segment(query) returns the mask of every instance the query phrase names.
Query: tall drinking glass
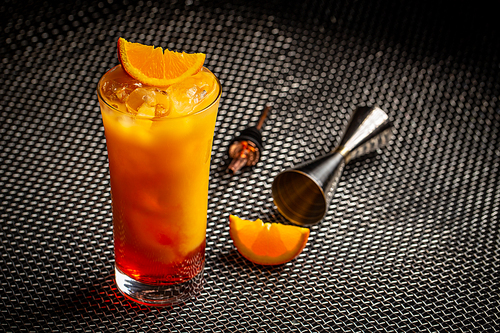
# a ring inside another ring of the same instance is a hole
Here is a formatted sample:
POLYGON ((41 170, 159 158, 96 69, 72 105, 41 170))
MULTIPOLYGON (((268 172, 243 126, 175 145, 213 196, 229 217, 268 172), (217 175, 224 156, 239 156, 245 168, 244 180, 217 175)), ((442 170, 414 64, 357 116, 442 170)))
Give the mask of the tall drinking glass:
POLYGON ((220 82, 211 72, 203 67, 201 77, 184 84, 173 86, 167 90, 143 85, 129 77, 119 65, 103 75, 98 86, 98 95, 107 144, 111 187, 115 257, 115 277, 118 288, 126 297, 142 304, 164 306, 182 302, 193 296, 202 288, 205 257, 205 240, 207 217, 209 171, 214 130, 221 92, 220 82), (197 84, 198 89, 197 96, 183 96, 192 84, 197 84), (211 82, 193 82, 198 80, 211 82))

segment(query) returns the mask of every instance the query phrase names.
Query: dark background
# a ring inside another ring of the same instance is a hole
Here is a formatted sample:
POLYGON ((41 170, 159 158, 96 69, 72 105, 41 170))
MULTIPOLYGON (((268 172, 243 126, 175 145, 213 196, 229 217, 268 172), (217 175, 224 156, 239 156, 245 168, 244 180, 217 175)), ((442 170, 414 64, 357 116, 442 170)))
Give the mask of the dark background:
POLYGON ((499 327, 499 225, 500 187, 499 32, 494 3, 427 1, 109 1, 44 2, 3 2, 0 6, 0 295, 0 328, 7 332, 221 331, 458 332, 487 331, 499 327), (205 287, 199 297, 174 308, 148 308, 126 301, 114 287, 112 225, 105 139, 95 90, 99 77, 117 63, 116 42, 120 36, 132 41, 207 55, 206 65, 219 77, 224 88, 214 138, 209 195, 205 287), (311 227, 311 236, 304 252, 295 260, 279 267, 264 267, 247 262, 236 252, 228 233, 228 215, 286 223, 275 209, 269 190, 274 177, 280 170, 326 153, 335 146, 354 106, 377 105, 388 112, 395 125, 395 138, 387 148, 347 166, 324 222, 311 227), (263 129, 265 149, 258 166, 233 177, 226 174, 228 142, 242 129, 254 123, 267 102, 274 107, 263 129))

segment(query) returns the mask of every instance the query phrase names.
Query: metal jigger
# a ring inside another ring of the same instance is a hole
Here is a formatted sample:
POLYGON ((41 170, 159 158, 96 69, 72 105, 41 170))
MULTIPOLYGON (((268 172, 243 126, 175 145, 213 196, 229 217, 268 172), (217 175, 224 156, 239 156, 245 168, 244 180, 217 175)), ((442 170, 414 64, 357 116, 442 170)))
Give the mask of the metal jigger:
POLYGON ((293 168, 283 171, 277 175, 272 184, 272 194, 276 205, 280 213, 293 223, 308 226, 318 223, 324 218, 345 166, 351 160, 371 152, 387 144, 392 136, 392 124, 383 110, 377 107, 358 107, 352 115, 343 137, 338 147, 326 155, 293 168))

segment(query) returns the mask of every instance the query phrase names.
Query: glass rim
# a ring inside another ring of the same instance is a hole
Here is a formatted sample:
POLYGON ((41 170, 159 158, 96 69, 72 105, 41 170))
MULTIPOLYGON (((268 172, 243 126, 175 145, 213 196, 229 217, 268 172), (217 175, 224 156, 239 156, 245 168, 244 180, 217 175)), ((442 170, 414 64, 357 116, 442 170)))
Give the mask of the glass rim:
MULTIPOLYGON (((146 116, 128 113, 121 110, 112 105, 102 96, 100 86, 101 88, 101 83, 106 74, 122 64, 118 64, 107 71, 99 80, 97 86, 97 91, 98 99, 103 102, 106 106, 115 111, 121 114, 132 116, 138 119, 143 120, 150 120, 154 119, 156 121, 166 120, 179 119, 186 117, 193 116, 204 112, 211 108, 215 104, 219 101, 222 93, 222 86, 217 76, 207 68, 203 66, 202 68, 206 69, 212 74, 216 81, 219 90, 217 95, 214 99, 209 105, 198 111, 185 115, 173 117, 167 117, 169 116, 161 117, 148 117, 146 116)), ((149 87, 154 87, 153 85, 149 87)))

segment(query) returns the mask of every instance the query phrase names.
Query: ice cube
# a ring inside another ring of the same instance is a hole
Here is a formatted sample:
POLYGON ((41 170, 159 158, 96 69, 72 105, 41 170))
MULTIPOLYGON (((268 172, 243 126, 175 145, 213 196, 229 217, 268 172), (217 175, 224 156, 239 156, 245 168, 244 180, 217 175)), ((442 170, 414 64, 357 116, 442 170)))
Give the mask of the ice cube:
POLYGON ((106 98, 110 101, 116 101, 124 103, 130 94, 137 88, 143 85, 138 81, 129 76, 124 71, 121 67, 122 66, 118 66, 111 70, 106 76, 106 81, 102 85, 102 92, 105 98, 106 98))
POLYGON ((131 113, 147 117, 160 117, 168 115, 170 108, 170 100, 168 95, 166 92, 153 87, 140 87, 131 92, 126 101, 127 110, 131 113))
POLYGON ((167 92, 159 89, 156 91, 156 95, 155 116, 158 117, 164 117, 169 115, 171 110, 171 101, 169 96, 167 92))
POLYGON ((170 97, 172 104, 172 112, 178 115, 186 115, 195 111, 195 107, 203 101, 205 97, 211 93, 215 89, 216 85, 214 77, 208 73, 201 70, 200 72, 182 81, 171 86, 167 90, 167 92, 170 97))

